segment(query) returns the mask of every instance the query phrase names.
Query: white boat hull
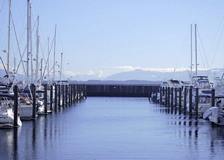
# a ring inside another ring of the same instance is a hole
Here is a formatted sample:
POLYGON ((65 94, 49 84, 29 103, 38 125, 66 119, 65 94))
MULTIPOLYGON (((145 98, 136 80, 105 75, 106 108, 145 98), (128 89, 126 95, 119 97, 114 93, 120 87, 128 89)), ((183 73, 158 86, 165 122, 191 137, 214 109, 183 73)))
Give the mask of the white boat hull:
POLYGON ((22 120, 29 120, 33 118, 33 108, 32 104, 29 105, 25 104, 20 104, 19 106, 19 110, 20 116, 22 120))
POLYGON ((222 125, 223 127, 224 123, 224 117, 220 115, 219 108, 217 107, 213 107, 209 108, 203 115, 203 118, 208 120, 213 123, 217 125, 222 125))
POLYGON ((12 110, 13 109, 8 108, 10 109, 3 110, 5 111, 1 110, 0 115, 0 128, 9 128, 18 127, 22 126, 22 123, 19 116, 18 117, 17 122, 17 126, 14 126, 14 114, 12 110))

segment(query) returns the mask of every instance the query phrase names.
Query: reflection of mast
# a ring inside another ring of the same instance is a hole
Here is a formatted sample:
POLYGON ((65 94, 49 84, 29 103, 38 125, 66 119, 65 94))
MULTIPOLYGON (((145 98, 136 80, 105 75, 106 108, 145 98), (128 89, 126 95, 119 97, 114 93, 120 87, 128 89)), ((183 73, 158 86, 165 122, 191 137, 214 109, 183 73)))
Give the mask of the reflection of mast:
POLYGON ((7 59, 7 74, 9 74, 10 68, 9 70, 9 65, 10 61, 9 63, 10 55, 10 44, 11 38, 10 40, 11 34, 11 0, 9 0, 9 5, 8 20, 8 44, 7 59))

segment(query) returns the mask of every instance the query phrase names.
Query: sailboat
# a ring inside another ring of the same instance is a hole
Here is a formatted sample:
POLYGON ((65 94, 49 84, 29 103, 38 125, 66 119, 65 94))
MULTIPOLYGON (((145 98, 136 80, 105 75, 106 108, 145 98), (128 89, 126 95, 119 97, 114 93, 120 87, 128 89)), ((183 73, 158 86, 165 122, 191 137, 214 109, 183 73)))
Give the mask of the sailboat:
POLYGON ((214 87, 216 94, 216 102, 215 106, 211 106, 211 108, 210 108, 203 114, 203 118, 208 120, 213 123, 217 125, 224 125, 224 78, 223 80, 224 76, 223 74, 221 78, 216 77, 214 87))
MULTIPOLYGON (((11 0, 9 0, 9 14, 8 21, 8 41, 7 60, 7 70, 1 58, 1 60, 6 72, 6 77, 5 75, 2 79, 1 77, 0 87, 0 91, 1 93, 10 94, 12 95, 14 93, 9 89, 13 87, 13 80, 11 79, 12 75, 9 68, 9 64, 10 46, 10 42, 11 24, 11 0)), ((14 116, 13 105, 13 101, 8 98, 4 97, 3 96, 0 100, 0 128, 13 128, 14 126, 14 116)), ((19 115, 17 121, 17 126, 21 126, 22 124, 19 115)))
POLYGON ((206 111, 203 115, 203 119, 206 119, 213 123, 217 125, 222 125, 223 127, 224 123, 224 101, 220 99, 220 100, 217 101, 215 106, 213 106, 206 111))
MULTIPOLYGON (((194 25, 195 39, 195 73, 193 76, 193 65, 192 61, 193 55, 193 47, 192 41, 193 37, 192 33, 193 29, 193 25, 191 25, 191 85, 193 88, 193 104, 194 106, 195 98, 196 88, 198 88, 199 92, 199 96, 198 113, 201 118, 203 114, 203 113, 211 107, 211 93, 212 87, 210 82, 208 76, 202 75, 198 75, 198 65, 197 48, 197 24, 194 25)), ((187 108, 189 111, 189 102, 187 102, 187 108)))
MULTIPOLYGON (((52 83, 51 84, 55 82, 55 71, 56 61, 55 63, 56 55, 56 41, 57 29, 57 25, 55 25, 55 29, 54 38, 53 37, 54 44, 53 63, 53 76, 51 80, 50 75, 50 70, 49 59, 51 51, 49 37, 48 40, 48 55, 46 63, 44 68, 44 72, 42 73, 43 66, 42 65, 42 60, 41 63, 41 73, 40 78, 37 82, 37 92, 39 92, 37 98, 38 114, 42 115, 45 114, 46 114, 45 108, 47 108, 47 113, 51 113, 52 111, 49 104, 52 103, 52 107, 54 105, 54 101, 52 102, 50 102, 50 91, 51 90, 47 89, 47 106, 45 106, 44 101, 44 94, 43 96, 44 91, 44 87, 42 83, 44 77, 48 79, 48 83, 52 83), (47 69, 47 77, 44 76, 46 72, 45 72, 47 69), (42 91, 42 95, 41 93, 42 91)), ((53 86, 53 96, 54 94, 54 84, 53 86)), ((37 36, 38 34, 38 28, 37 30, 37 36)), ((37 70, 36 71, 36 73, 38 73, 37 70)), ((38 67, 35 68, 37 69, 38 67)), ((37 75, 35 76, 38 77, 37 75)), ((39 78, 35 78, 37 79, 39 78)))
MULTIPOLYGON (((32 40, 31 23, 31 1, 29 0, 27 0, 27 47, 27 51, 26 70, 26 82, 25 86, 21 91, 20 95, 19 108, 21 119, 25 120, 29 120, 33 118, 33 98, 31 92, 31 81, 33 81, 33 67, 32 60, 33 62, 32 53, 32 45, 31 38, 32 40), (31 75, 29 72, 29 68, 31 68, 31 75)), ((36 113, 35 118, 37 115, 36 113)))

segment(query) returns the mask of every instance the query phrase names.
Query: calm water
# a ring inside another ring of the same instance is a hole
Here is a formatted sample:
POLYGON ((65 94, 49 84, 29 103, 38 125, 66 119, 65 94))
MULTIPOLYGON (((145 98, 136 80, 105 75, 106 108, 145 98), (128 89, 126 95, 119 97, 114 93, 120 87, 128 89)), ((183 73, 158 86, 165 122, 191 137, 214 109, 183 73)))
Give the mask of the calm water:
POLYGON ((211 126, 208 122, 201 120, 189 119, 189 117, 180 116, 174 111, 169 111, 157 105, 149 103, 147 99, 141 98, 88 98, 87 100, 72 107, 64 109, 63 111, 45 117, 41 117, 35 122, 24 122, 22 127, 18 131, 6 130, 0 130, 0 160, 9 159, 28 160, 32 159, 37 160, 63 160, 61 159, 70 160, 78 159, 91 160, 96 160, 120 159, 124 160, 131 159, 139 159, 190 160, 198 159, 207 160, 224 160, 224 128, 211 126))

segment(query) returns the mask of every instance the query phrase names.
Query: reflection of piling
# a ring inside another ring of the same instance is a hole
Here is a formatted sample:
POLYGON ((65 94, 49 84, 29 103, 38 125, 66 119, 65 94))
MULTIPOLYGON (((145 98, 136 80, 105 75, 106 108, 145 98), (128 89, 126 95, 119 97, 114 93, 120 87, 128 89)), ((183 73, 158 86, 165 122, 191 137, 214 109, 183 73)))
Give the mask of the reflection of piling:
POLYGON ((36 117, 36 88, 34 84, 31 84, 31 88, 32 100, 32 119, 35 119, 36 117))
POLYGON ((13 88, 14 96, 14 127, 18 127, 18 87, 16 84, 13 88))

